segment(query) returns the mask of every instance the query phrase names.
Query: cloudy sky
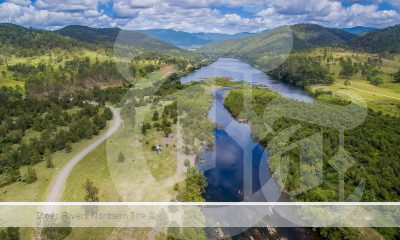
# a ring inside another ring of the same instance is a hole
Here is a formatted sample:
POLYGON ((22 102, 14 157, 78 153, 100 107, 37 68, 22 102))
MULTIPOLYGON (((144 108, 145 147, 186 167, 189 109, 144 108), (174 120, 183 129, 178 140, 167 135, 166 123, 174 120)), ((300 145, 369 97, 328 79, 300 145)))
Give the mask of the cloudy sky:
POLYGON ((49 29, 56 29, 67 25, 76 24, 97 27, 119 27, 125 29, 169 28, 192 32, 211 32, 234 33, 246 31, 255 32, 273 28, 281 25, 299 23, 315 23, 331 27, 343 27, 364 26, 383 27, 400 23, 400 0, 265 0, 31 0, 0 0, 0 22, 9 22, 29 27, 49 29))

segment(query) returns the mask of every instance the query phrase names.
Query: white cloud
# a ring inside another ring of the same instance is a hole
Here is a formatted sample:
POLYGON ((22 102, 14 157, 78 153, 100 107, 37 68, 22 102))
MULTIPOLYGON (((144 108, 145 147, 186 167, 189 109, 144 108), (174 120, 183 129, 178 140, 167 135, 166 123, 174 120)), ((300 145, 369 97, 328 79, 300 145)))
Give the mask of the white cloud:
POLYGON ((170 28, 192 32, 205 31, 229 33, 234 33, 242 31, 257 31, 282 25, 304 22, 316 23, 333 27, 349 27, 358 25, 382 27, 399 23, 400 0, 348 0, 354 3, 349 7, 342 6, 341 1, 335 0, 263 0, 258 1, 250 0, 112 0, 38 0, 34 2, 26 0, 9 0, 0 4, 0 22, 11 22, 27 26, 50 28, 59 27, 70 24, 79 24, 97 27, 119 27, 129 29, 170 28), (110 4, 115 17, 108 16, 99 8, 103 4, 110 4), (226 10, 222 12, 220 6, 227 6, 235 9, 240 8, 251 15, 240 16, 239 12, 226 10), (398 7, 398 10, 380 10, 377 5, 384 2, 389 3, 394 7, 398 7))
MULTIPOLYGON (((269 0, 269 7, 257 14, 266 24, 274 26, 278 25, 282 25, 282 23, 290 24, 302 22, 308 22, 321 24, 326 26, 337 27, 351 27, 359 25, 385 27, 383 26, 398 24, 400 21, 400 17, 399 12, 392 10, 379 10, 377 5, 372 3, 369 5, 354 4, 349 7, 344 7, 340 1, 332 0, 297 0, 289 1, 269 0)), ((379 0, 375 0, 374 3, 378 3, 379 0)))
POLYGON ((1 4, 0 5, 0 18, 2 22, 10 22, 26 26, 31 26, 45 28, 61 27, 66 25, 75 24, 81 24, 95 26, 107 25, 114 20, 112 20, 96 9, 87 8, 83 9, 79 12, 73 11, 69 11, 71 8, 67 11, 55 11, 51 8, 47 9, 40 9, 33 5, 19 5, 13 2, 6 2, 1 4))

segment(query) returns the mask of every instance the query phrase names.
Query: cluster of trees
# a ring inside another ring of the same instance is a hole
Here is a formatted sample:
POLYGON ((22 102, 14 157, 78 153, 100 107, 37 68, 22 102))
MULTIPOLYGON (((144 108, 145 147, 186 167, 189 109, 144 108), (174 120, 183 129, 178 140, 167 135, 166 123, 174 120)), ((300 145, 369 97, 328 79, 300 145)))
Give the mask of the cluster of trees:
MULTIPOLYGON (((0 91, 0 173, 2 176, 0 183, 0 187, 20 179, 19 167, 25 165, 32 165, 44 160, 46 160, 46 165, 51 168, 54 165, 49 157, 49 153, 62 150, 71 151, 71 144, 85 138, 90 138, 97 134, 106 127, 106 121, 112 119, 112 113, 110 109, 88 103, 90 99, 96 98, 90 93, 83 94, 80 92, 59 98, 40 99, 33 97, 24 97, 15 90, 11 88, 2 87, 0 91), (30 139, 26 139, 25 135, 28 130, 33 130, 40 133, 39 137, 34 137, 30 139), (77 108, 77 111, 66 111, 73 108, 77 108)), ((23 178, 28 184, 36 181, 37 175, 34 169, 28 169, 27 175, 23 178)))
POLYGON ((187 170, 186 178, 183 187, 179 187, 175 188, 178 192, 177 196, 177 200, 183 202, 203 202, 205 201, 202 195, 205 191, 207 187, 208 184, 205 177, 203 173, 201 173, 198 167, 188 167, 187 170))
POLYGON ((309 56, 301 55, 293 55, 288 58, 286 62, 282 64, 278 67, 268 72, 270 75, 278 80, 299 86, 303 87, 312 84, 331 84, 334 80, 333 75, 328 69, 321 65, 321 61, 317 58, 309 56))
POLYGON ((361 71, 361 75, 363 79, 365 79, 375 86, 379 85, 383 83, 383 79, 381 75, 382 73, 382 72, 378 67, 376 64, 372 64, 368 62, 367 63, 361 64, 360 63, 361 71))
POLYGON ((341 66, 341 70, 339 75, 344 78, 350 79, 348 78, 350 78, 359 71, 358 66, 356 63, 353 63, 352 59, 349 57, 345 58, 340 58, 339 62, 341 66))
POLYGON ((0 239, 5 240, 17 240, 21 239, 19 227, 8 227, 6 228, 1 230, 0 233, 0 239))
POLYGON ((394 74, 393 77, 393 78, 396 83, 400 83, 400 70, 394 74))
POLYGON ((156 109, 153 113, 152 117, 153 125, 149 123, 144 123, 142 126, 142 134, 146 134, 147 130, 152 128, 152 127, 158 130, 159 131, 163 131, 165 137, 168 137, 172 132, 172 124, 176 124, 178 120, 177 109, 177 103, 175 100, 173 103, 165 105, 163 110, 162 112, 161 119, 159 113, 156 109))
MULTIPOLYGON (((366 119, 360 126, 345 131, 344 147, 356 161, 345 174, 345 195, 349 196, 358 185, 362 178, 366 179, 366 186, 361 200, 370 202, 377 201, 398 201, 400 194, 400 166, 398 160, 400 156, 398 149, 400 142, 400 118, 387 115, 369 110, 366 119)), ((328 162, 337 152, 339 148, 339 137, 338 130, 278 116, 272 127, 278 133, 287 128, 296 124, 301 124, 302 128, 298 130, 289 138, 287 143, 281 143, 281 147, 288 146, 316 133, 323 132, 323 159, 324 167, 322 184, 312 189, 294 196, 296 200, 313 202, 326 201, 339 201, 339 188, 338 174, 328 162)), ((249 119, 253 129, 253 134, 260 140, 263 145, 270 143, 273 138, 272 133, 265 137, 265 127, 263 119, 264 111, 271 100, 277 95, 269 90, 259 90, 253 91, 253 108, 256 113, 245 116, 249 119)), ((285 153, 289 158, 288 176, 283 180, 285 188, 289 191, 294 191, 299 188, 299 182, 304 176, 299 175, 299 153, 298 148, 285 153)), ((243 105, 241 100, 248 90, 232 90, 227 97, 225 104, 234 116, 238 116, 239 113, 243 113, 243 105)), ((307 107, 308 103, 296 103, 293 99, 293 104, 287 104, 284 112, 296 112, 301 104, 307 107)), ((278 158, 270 157, 269 165, 273 172, 279 164, 278 158)), ((384 232, 391 238, 400 233, 395 228, 384 232)), ((313 108, 316 117, 324 114, 323 109, 313 108)), ((342 105, 344 100, 340 100, 337 105, 342 105)), ((358 118, 356 113, 353 118, 358 118)))
POLYGON ((99 84, 111 82, 124 82, 123 78, 120 74, 114 62, 109 60, 101 61, 97 59, 93 62, 87 57, 83 58, 74 58, 65 62, 57 67, 50 63, 42 62, 36 65, 28 63, 16 63, 18 64, 7 66, 9 71, 13 72, 14 78, 16 79, 25 81, 25 87, 28 94, 33 95, 50 95, 59 96, 63 92, 70 91, 78 86, 86 86, 90 81, 91 85, 94 82, 99 84))

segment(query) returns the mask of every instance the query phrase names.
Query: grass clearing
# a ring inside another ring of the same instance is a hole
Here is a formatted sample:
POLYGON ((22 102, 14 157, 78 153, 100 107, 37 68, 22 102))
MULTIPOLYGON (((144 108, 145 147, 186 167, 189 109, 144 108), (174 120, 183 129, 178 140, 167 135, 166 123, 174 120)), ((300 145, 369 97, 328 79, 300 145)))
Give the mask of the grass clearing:
MULTIPOLYGON (((44 201, 46 197, 46 193, 50 184, 52 180, 69 160, 73 158, 77 153, 81 151, 96 140, 98 136, 93 137, 95 138, 89 139, 84 139, 78 142, 72 144, 72 152, 68 153, 64 151, 59 151, 52 154, 51 155, 54 166, 54 168, 47 168, 45 160, 33 166, 37 170, 38 180, 31 184, 27 184, 23 182, 16 182, 0 188, 0 202, 33 202, 44 201)), ((20 169, 22 177, 26 173, 28 166, 22 166, 20 169)), ((107 131, 108 127, 101 131, 100 135, 107 131)), ((36 134, 33 131, 32 134, 27 134, 30 135, 36 134)))
MULTIPOLYGON (((355 92, 364 98, 368 106, 369 107, 376 111, 380 111, 392 115, 400 115, 400 83, 393 82, 392 74, 396 72, 400 69, 400 61, 398 61, 399 57, 396 56, 392 59, 382 59, 382 64, 380 68, 384 82, 376 87, 365 79, 363 79, 360 71, 349 79, 350 85, 345 87, 345 79, 339 76, 341 69, 340 65, 337 61, 328 65, 324 62, 323 62, 335 75, 335 84, 329 85, 315 85, 310 87, 311 92, 317 90, 315 89, 321 88, 335 92, 341 90, 347 90, 355 92)), ((359 62, 363 63, 367 61, 368 58, 376 58, 378 55, 357 52, 353 52, 342 49, 328 48, 327 53, 328 56, 332 56, 334 59, 338 59, 342 57, 350 57, 353 62, 359 62)), ((323 56, 325 49, 316 49, 309 54, 313 56, 323 56)))

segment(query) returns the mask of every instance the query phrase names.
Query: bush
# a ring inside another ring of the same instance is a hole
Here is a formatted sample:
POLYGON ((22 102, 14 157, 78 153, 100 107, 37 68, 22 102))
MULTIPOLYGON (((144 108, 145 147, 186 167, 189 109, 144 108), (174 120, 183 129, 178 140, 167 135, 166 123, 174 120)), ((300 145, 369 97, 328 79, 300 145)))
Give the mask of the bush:
POLYGON ((125 157, 123 153, 121 152, 120 151, 118 158, 118 162, 124 162, 125 161, 125 157))
POLYGON ((28 183, 29 184, 30 184, 37 181, 38 177, 37 178, 37 173, 35 169, 31 167, 29 167, 26 174, 24 178, 24 182, 28 183))
POLYGON ((189 159, 185 159, 184 164, 185 167, 190 167, 190 160, 189 159))
POLYGON ((68 153, 72 152, 72 147, 70 143, 67 143, 65 148, 65 152, 68 153))

